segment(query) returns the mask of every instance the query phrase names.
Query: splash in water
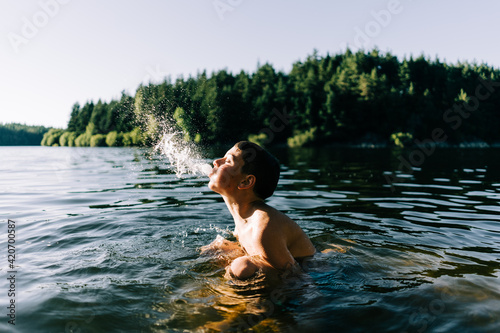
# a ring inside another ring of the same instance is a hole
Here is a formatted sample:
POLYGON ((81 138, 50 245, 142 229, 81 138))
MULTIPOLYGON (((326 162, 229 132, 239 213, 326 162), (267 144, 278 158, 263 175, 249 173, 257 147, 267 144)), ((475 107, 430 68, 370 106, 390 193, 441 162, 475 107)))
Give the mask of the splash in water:
POLYGON ((184 141, 180 135, 182 132, 176 132, 172 133, 164 133, 161 140, 155 147, 154 151, 160 151, 163 155, 167 157, 177 176, 180 177, 184 174, 201 175, 208 175, 212 169, 211 165, 203 161, 199 154, 196 152, 195 148, 184 141))

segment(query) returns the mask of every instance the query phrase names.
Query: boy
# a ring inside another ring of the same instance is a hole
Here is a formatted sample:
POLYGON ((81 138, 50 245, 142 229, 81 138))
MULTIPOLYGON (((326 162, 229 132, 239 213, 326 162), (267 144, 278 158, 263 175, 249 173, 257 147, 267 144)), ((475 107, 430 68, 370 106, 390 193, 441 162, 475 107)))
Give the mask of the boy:
POLYGON ((235 222, 235 229, 234 234, 239 242, 230 242, 219 238, 207 246, 203 247, 201 251, 219 250, 237 257, 227 268, 227 275, 242 279, 251 278, 260 268, 263 272, 282 271, 293 268, 297 260, 311 256, 315 253, 315 248, 307 236, 297 224, 284 214, 267 205, 264 200, 272 195, 277 185, 280 171, 278 161, 260 146, 250 142, 242 141, 233 146, 223 157, 213 162, 214 167, 210 175, 209 188, 222 196, 235 222))

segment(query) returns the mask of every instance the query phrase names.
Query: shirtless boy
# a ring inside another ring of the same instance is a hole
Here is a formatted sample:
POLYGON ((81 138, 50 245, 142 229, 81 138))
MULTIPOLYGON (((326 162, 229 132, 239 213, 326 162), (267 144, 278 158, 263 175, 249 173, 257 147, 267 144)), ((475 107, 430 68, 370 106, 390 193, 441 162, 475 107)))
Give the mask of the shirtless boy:
POLYGON ((222 196, 235 222, 235 229, 234 234, 239 242, 231 242, 219 239, 202 248, 202 251, 219 250, 236 254, 237 258, 226 269, 229 275, 242 280, 252 276, 259 270, 265 272, 276 271, 281 272, 294 266, 297 260, 311 256, 315 253, 315 248, 307 236, 297 224, 284 214, 266 204, 264 200, 272 195, 277 185, 280 171, 278 161, 266 151, 254 143, 243 141, 238 143, 227 152, 223 158, 218 159, 213 162, 214 167, 210 175, 209 188, 222 196))

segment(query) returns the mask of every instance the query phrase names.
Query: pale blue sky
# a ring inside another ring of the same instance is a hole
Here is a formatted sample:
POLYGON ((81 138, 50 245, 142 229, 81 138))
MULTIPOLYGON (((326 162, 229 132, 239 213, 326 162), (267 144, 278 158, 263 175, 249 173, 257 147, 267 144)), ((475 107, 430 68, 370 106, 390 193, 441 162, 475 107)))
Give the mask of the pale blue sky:
POLYGON ((293 62, 304 58, 316 48, 320 55, 342 52, 348 44, 352 49, 377 47, 382 51, 390 51, 399 57, 424 54, 432 58, 438 57, 452 63, 462 60, 484 62, 500 68, 499 1, 366 0, 362 1, 230 0, 134 0, 0 0, 0 123, 17 122, 35 125, 66 127, 72 104, 100 99, 108 101, 119 96, 123 89, 133 95, 140 82, 160 82, 163 76, 194 75, 205 68, 210 72, 224 68, 236 73, 241 70, 254 71, 259 63, 271 62, 277 70, 289 71, 293 62))

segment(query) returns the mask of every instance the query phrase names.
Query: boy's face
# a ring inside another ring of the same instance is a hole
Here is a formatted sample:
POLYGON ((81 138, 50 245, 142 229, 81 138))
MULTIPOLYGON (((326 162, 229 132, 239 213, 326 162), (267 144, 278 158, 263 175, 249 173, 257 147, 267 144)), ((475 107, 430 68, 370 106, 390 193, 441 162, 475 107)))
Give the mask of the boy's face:
POLYGON ((213 163, 214 167, 209 175, 210 181, 208 185, 210 189, 220 194, 229 194, 233 191, 237 190, 239 184, 245 175, 240 171, 244 163, 242 156, 241 157, 242 152, 236 147, 232 147, 221 159, 216 159, 213 163))

